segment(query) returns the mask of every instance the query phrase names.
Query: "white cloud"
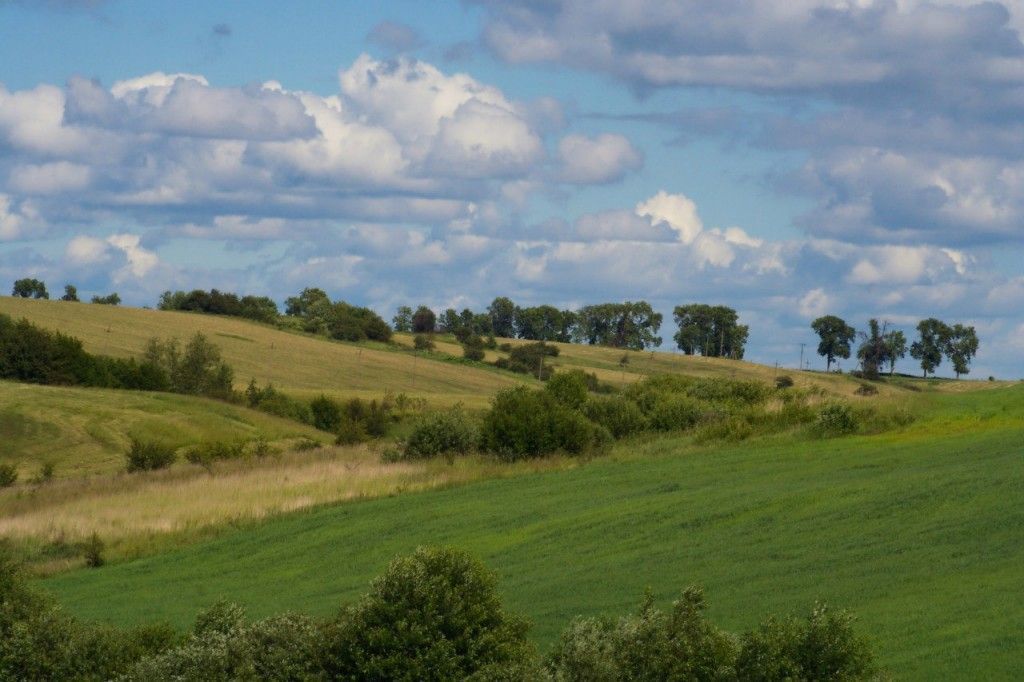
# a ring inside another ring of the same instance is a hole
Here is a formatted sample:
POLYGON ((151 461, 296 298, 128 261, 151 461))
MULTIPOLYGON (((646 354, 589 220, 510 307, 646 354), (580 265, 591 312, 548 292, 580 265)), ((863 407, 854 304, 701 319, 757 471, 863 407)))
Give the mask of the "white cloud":
POLYGON ((12 190, 28 194, 55 194, 65 192, 77 192, 87 188, 92 178, 91 169, 86 165, 64 161, 59 161, 41 164, 25 164, 16 166, 9 172, 8 185, 12 190))
POLYGON ((114 282, 120 282, 130 278, 142 279, 159 265, 159 258, 155 253, 146 249, 141 246, 141 236, 134 234, 123 233, 109 236, 106 241, 111 246, 121 251, 128 262, 123 268, 114 273, 113 278, 114 282))
POLYGON ((577 134, 567 135, 559 142, 558 153, 561 166, 559 176, 563 181, 576 184, 603 184, 620 181, 630 171, 637 171, 643 164, 643 156, 624 135, 604 133, 593 138, 577 134))
POLYGON ((816 318, 825 314, 833 307, 834 303, 833 299, 821 288, 816 288, 809 291, 799 299, 797 308, 800 315, 807 318, 816 318))
POLYGON ((91 265, 103 262, 110 258, 108 241, 90 236, 83 235, 72 238, 65 247, 65 258, 71 265, 91 265))
POLYGON ((696 204, 683 194, 670 194, 662 190, 652 197, 636 205, 635 211, 637 215, 649 217, 654 223, 663 222, 678 233, 680 241, 687 244, 692 243, 703 229, 703 223, 698 214, 696 204))

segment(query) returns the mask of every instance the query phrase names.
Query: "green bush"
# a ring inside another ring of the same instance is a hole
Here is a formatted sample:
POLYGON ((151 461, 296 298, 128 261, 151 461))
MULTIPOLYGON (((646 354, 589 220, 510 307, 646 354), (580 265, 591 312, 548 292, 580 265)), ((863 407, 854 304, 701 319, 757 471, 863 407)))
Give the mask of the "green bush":
POLYGON ((728 402, 751 406, 762 405, 771 397, 771 391, 768 385, 760 381, 727 379, 721 378, 704 378, 693 381, 686 389, 686 394, 693 398, 708 402, 717 402, 724 403, 728 402))
POLYGON ((822 605, 816 605, 807 620, 769 618, 753 631, 743 635, 736 663, 737 678, 741 680, 861 680, 872 679, 877 671, 870 648, 866 640, 856 635, 852 627, 852 618, 844 612, 833 611, 822 605))
POLYGON ((548 380, 552 375, 554 371, 546 358, 559 356, 559 347, 542 342, 524 344, 514 347, 509 345, 509 358, 499 358, 495 363, 497 367, 518 373, 527 374, 544 381, 548 380))
POLYGON ((558 402, 573 409, 579 409, 586 403, 588 395, 588 387, 587 374, 578 368, 569 371, 555 373, 548 381, 545 386, 545 390, 558 402))
POLYGON ((825 403, 819 410, 815 424, 815 429, 819 435, 827 437, 832 436, 838 436, 853 433, 858 429, 859 425, 857 417, 850 405, 840 402, 825 403))
POLYGON ((295 399, 279 391, 270 383, 261 389, 252 379, 245 392, 246 401, 249 407, 280 417, 297 421, 307 424, 313 424, 313 416, 311 406, 305 402, 295 399))
POLYGON ((478 335, 470 334, 460 340, 463 347, 463 354, 464 358, 474 361, 482 361, 485 357, 485 353, 484 349, 485 345, 483 338, 478 335))
POLYGON ((415 334, 413 340, 414 349, 418 351, 433 351, 436 347, 430 335, 424 334, 415 334))
POLYGON ((365 426, 363 422, 352 418, 346 415, 342 417, 335 431, 336 435, 335 444, 340 445, 353 445, 364 442, 369 439, 365 426))
POLYGON ((703 411, 701 404, 696 400, 684 395, 667 394, 659 397, 654 404, 648 416, 652 428, 661 431, 683 430, 693 427, 700 421, 703 411))
POLYGON ((723 419, 714 420, 700 425, 694 432, 694 439, 696 443, 701 444, 716 441, 737 442, 745 440, 754 434, 754 428, 748 421, 738 416, 730 416, 723 419))
POLYGON ((18 478, 18 474, 16 466, 8 463, 0 463, 0 488, 4 488, 9 487, 15 484, 18 478))
POLYGON ((593 422, 607 428, 613 437, 617 439, 638 433, 648 428, 648 421, 636 403, 621 397, 591 397, 583 407, 584 414, 593 422))
POLYGON ((103 542, 96 533, 93 533, 85 543, 84 554, 86 566, 93 568, 98 568, 104 565, 105 561, 103 555, 103 551, 105 546, 103 542))
POLYGON ((463 680, 473 675, 518 665, 533 658, 534 654, 527 637, 528 625, 523 619, 506 611, 502 605, 494 575, 479 562, 463 552, 452 549, 421 548, 411 555, 393 560, 383 574, 373 582, 369 593, 354 605, 346 609, 327 632, 324 671, 328 679, 425 680, 463 680))
POLYGON ((318 397, 311 401, 310 406, 312 417, 312 425, 319 430, 330 432, 336 432, 340 425, 342 420, 342 414, 340 405, 336 402, 322 394, 318 397))
POLYGON ((170 466, 176 459, 175 448, 167 444, 150 441, 143 441, 133 438, 126 454, 128 472, 133 472, 163 469, 170 466))
POLYGON ((243 457, 245 453, 246 443, 241 441, 227 442, 213 441, 215 442, 202 443, 191 446, 185 450, 185 459, 190 463, 209 467, 213 462, 237 459, 243 457))
POLYGON ((456 407, 450 410, 428 414, 419 420, 404 447, 404 457, 410 459, 422 459, 434 457, 443 454, 466 454, 475 447, 479 439, 479 433, 474 425, 460 407, 456 407))
POLYGON ((532 391, 524 386, 500 391, 492 401, 492 405, 485 417, 481 432, 481 447, 507 461, 535 457, 558 451, 577 454, 601 448, 611 437, 607 430, 592 423, 579 412, 559 403, 546 391, 532 391))
POLYGON ((785 375, 781 375, 776 378, 775 383, 777 389, 783 389, 791 387, 794 385, 794 381, 791 376, 785 375))

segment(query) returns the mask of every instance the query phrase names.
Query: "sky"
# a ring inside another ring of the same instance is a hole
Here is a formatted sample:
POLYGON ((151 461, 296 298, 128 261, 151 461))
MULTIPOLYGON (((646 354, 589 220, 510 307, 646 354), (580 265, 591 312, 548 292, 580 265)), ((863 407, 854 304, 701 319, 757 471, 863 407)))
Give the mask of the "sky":
MULTIPOLYGON (((212 288, 283 299, 310 285, 390 318, 399 305, 482 309, 497 295, 523 305, 579 306, 597 302, 647 299, 666 317, 660 334, 671 344, 673 306, 696 302, 730 305, 751 328, 746 359, 794 368, 804 343, 813 368, 825 367, 809 322, 822 314, 838 314, 859 330, 875 317, 915 338, 917 321, 929 317, 975 326, 981 343, 970 377, 1024 378, 1024 4, 1018 0, 733 0, 433 0, 429 2, 161 2, 101 0, 0 0, 0 282, 38 276, 56 293, 72 282, 83 296, 117 291, 127 305, 154 305, 162 290, 212 288)), ((896 369, 916 372, 909 356, 896 369)))

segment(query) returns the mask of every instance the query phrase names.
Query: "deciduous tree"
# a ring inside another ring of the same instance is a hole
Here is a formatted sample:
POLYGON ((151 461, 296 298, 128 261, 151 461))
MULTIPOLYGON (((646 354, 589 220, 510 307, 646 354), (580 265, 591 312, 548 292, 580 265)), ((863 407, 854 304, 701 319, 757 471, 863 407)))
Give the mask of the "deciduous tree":
POLYGON ((826 358, 827 364, 827 371, 830 371, 831 365, 837 358, 848 359, 851 353, 851 345, 856 335, 856 330, 836 315, 826 315, 816 319, 811 323, 811 327, 819 337, 818 354, 826 358))

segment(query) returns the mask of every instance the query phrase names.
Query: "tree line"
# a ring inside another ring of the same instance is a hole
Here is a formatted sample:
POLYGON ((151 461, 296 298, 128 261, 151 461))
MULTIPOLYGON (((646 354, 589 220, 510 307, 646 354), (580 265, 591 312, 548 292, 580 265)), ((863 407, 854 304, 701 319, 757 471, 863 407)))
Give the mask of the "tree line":
POLYGON ((834 315, 826 315, 813 320, 811 327, 819 337, 818 354, 825 358, 827 371, 831 371, 831 365, 837 358, 850 359, 854 340, 861 340, 855 354, 865 376, 876 378, 887 366, 890 376, 894 373, 896 362, 907 355, 908 350, 912 358, 919 361, 924 377, 934 373, 945 357, 951 363, 957 378, 969 373, 971 360, 978 354, 979 342, 974 327, 958 323, 951 325, 936 318, 921 320, 917 325, 918 339, 909 346, 903 330, 889 328, 889 324, 870 318, 867 331, 858 332, 843 319, 834 315))
MULTIPOLYGON (((22 278, 14 282, 11 295, 15 297, 41 299, 46 300, 50 298, 48 291, 44 282, 35 278, 22 278)), ((95 304, 112 305, 120 305, 121 299, 117 292, 112 293, 104 296, 94 295, 90 301, 95 304)), ((80 302, 77 289, 73 284, 65 284, 63 294, 59 300, 67 302, 80 302)))

